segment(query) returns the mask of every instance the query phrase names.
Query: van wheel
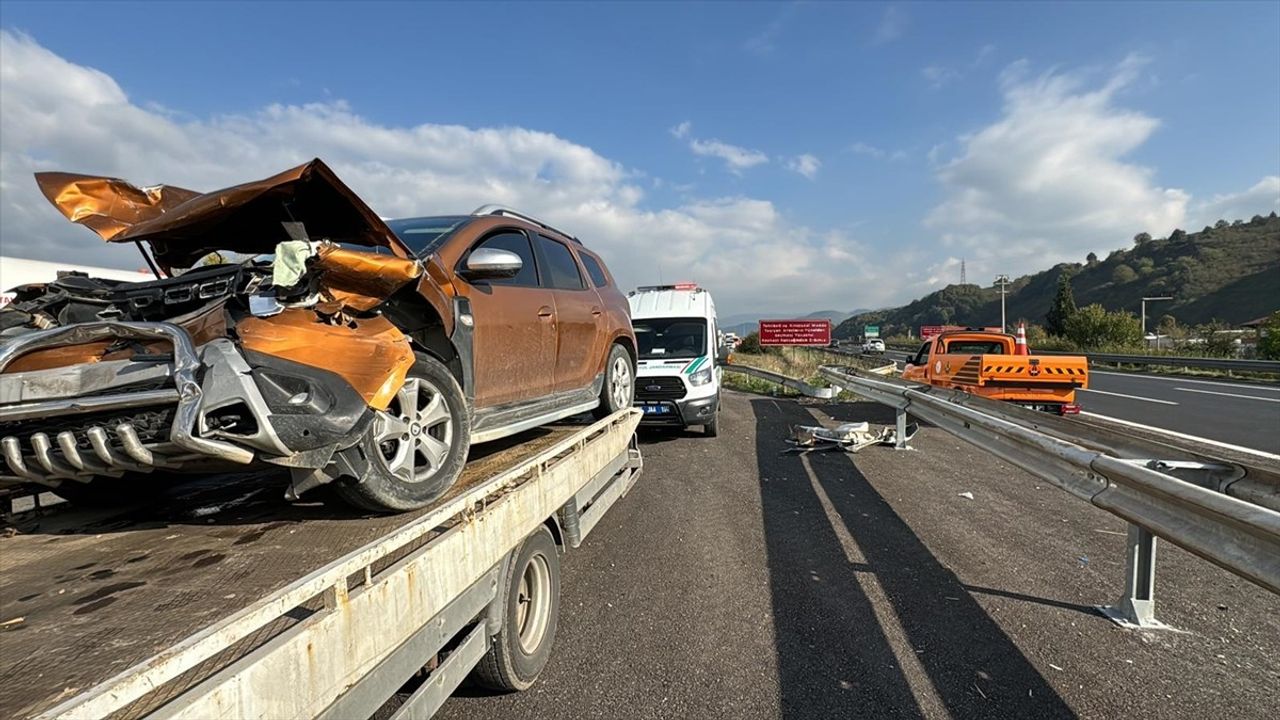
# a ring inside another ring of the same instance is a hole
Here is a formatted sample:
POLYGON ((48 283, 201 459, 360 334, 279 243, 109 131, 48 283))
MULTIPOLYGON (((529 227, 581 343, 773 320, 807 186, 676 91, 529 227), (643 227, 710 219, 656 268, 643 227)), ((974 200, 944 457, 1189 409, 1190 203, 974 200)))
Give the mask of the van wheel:
POLYGON ((719 410, 717 409, 710 422, 704 424, 704 434, 708 437, 717 437, 719 433, 718 427, 719 417, 719 410))
POLYGON ((470 421, 465 399, 456 380, 446 366, 431 356, 419 354, 403 385, 386 411, 378 411, 359 443, 362 453, 369 459, 365 478, 345 478, 333 487, 341 499, 361 508, 378 512, 397 512, 421 508, 436 499, 452 486, 462 472, 470 445, 470 421))
POLYGON ((548 528, 544 524, 525 540, 503 571, 495 601, 503 603, 501 629, 492 639, 489 649, 474 670, 473 679, 483 687, 504 692, 520 691, 531 687, 548 661, 558 625, 560 582, 559 558, 554 540, 548 528))
POLYGON ((635 367, 628 352, 622 345, 616 343, 611 345, 605 366, 605 375, 599 404, 593 413, 597 418, 604 418, 620 410, 633 406, 635 385, 635 367))

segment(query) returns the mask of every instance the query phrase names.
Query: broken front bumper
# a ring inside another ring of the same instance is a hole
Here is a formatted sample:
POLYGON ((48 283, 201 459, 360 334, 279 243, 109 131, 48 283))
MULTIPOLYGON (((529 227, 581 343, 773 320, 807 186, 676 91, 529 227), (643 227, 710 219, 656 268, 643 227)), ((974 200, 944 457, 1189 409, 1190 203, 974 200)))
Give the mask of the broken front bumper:
POLYGON ((187 332, 173 323, 105 321, 76 324, 7 338, 0 348, 0 445, 4 458, 0 481, 34 482, 56 486, 63 480, 87 481, 94 476, 179 467, 191 459, 246 464, 253 461, 256 453, 245 444, 284 453, 288 451, 271 437, 261 394, 249 379, 248 366, 230 340, 214 340, 198 351, 187 332), (4 369, 17 358, 38 349, 116 339, 165 342, 172 347, 172 357, 82 364, 62 368, 3 374, 4 369), (238 438, 236 443, 213 438, 204 420, 212 408, 210 391, 224 396, 217 404, 242 403, 261 417, 257 435, 238 438), (198 379, 204 363, 204 388, 198 379), (156 426, 171 417, 167 428, 156 426))

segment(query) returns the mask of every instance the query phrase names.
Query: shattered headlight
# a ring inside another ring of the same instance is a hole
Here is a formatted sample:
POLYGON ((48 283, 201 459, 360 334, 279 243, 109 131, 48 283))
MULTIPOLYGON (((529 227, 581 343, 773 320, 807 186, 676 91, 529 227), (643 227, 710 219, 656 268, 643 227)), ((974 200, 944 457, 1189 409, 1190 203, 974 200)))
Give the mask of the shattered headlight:
POLYGON ((709 367, 690 374, 689 379, 691 385, 696 386, 704 385, 710 383, 712 379, 713 367, 709 367))

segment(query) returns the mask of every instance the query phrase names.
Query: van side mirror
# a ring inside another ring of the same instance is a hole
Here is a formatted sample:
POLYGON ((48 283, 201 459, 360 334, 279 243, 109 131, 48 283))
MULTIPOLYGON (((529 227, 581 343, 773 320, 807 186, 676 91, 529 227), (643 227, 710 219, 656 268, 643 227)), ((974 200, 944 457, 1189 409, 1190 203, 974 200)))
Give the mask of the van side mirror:
POLYGON ((522 259, 515 252, 494 248, 479 248, 469 255, 462 275, 469 281, 493 279, 505 279, 514 277, 519 273, 523 265, 522 259))

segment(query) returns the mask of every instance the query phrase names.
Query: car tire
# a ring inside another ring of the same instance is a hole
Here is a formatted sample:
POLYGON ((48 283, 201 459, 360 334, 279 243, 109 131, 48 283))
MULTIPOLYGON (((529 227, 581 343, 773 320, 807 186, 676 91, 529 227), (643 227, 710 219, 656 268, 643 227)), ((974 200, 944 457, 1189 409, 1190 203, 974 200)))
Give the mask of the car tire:
POLYGON ((494 602, 500 603, 501 620, 499 632, 492 637, 489 649, 473 671, 473 680, 482 687, 502 692, 512 692, 526 689, 534 683, 549 659, 557 628, 560 597, 560 573, 558 551, 549 529, 543 525, 524 541, 504 569, 494 602))
POLYGON ((455 378, 445 365, 431 356, 419 354, 404 383, 386 411, 378 411, 359 442, 362 452, 368 459, 368 468, 363 478, 345 478, 334 484, 334 490, 343 500, 360 508, 376 512, 401 512, 424 507, 439 497, 453 485, 463 470, 470 445, 470 417, 464 395, 455 378))
POLYGON ((615 343, 610 346, 604 369, 604 379, 599 404, 593 413, 597 418, 604 418, 620 410, 631 407, 634 402, 636 368, 629 352, 621 344, 615 343))

